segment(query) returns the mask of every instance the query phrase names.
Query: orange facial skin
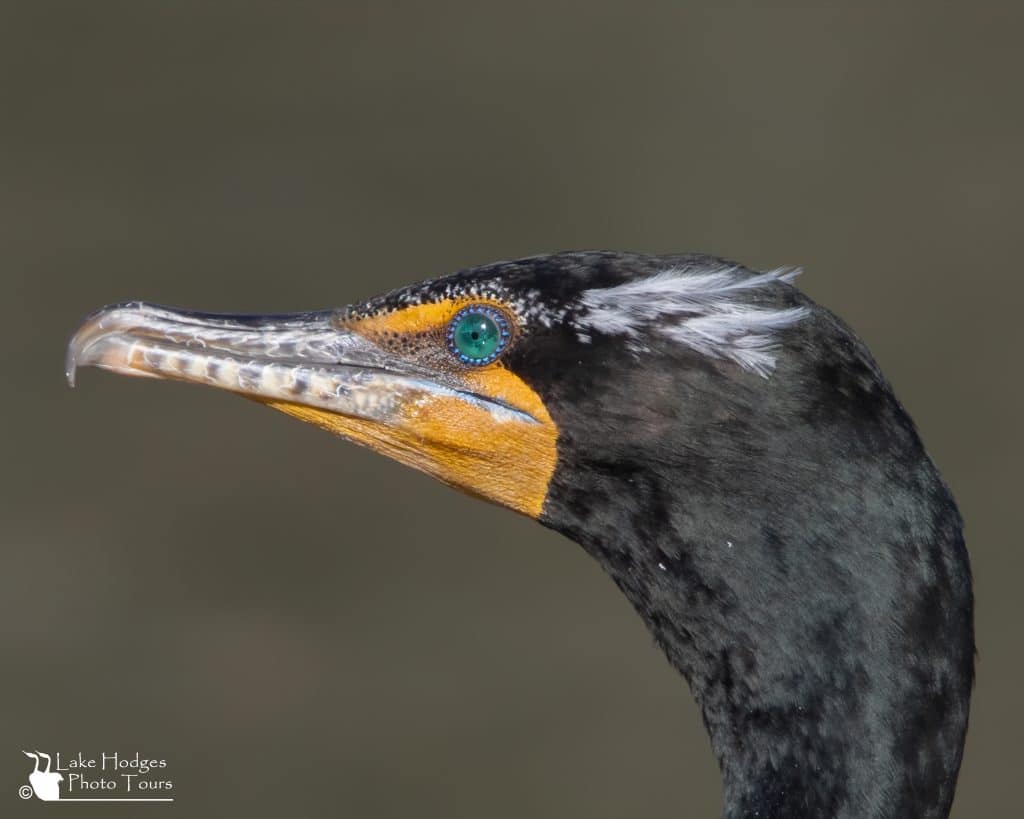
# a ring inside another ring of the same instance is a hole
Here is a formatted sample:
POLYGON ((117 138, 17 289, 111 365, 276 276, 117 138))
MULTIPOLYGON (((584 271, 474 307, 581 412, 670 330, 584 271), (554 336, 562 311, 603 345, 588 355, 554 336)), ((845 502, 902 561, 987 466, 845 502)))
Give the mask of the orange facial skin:
POLYGON ((400 421, 384 424, 291 402, 267 401, 274 408, 366 446, 474 496, 481 497, 536 519, 541 513, 556 462, 558 430, 539 395, 500 361, 480 367, 465 367, 449 361, 444 339, 447 325, 459 310, 470 304, 488 303, 508 311, 501 303, 466 298, 415 305, 385 313, 347 320, 343 328, 392 351, 414 357, 423 350, 431 353, 422 357, 447 364, 446 376, 466 392, 525 413, 533 422, 467 400, 455 392, 423 392, 403 401, 400 421))

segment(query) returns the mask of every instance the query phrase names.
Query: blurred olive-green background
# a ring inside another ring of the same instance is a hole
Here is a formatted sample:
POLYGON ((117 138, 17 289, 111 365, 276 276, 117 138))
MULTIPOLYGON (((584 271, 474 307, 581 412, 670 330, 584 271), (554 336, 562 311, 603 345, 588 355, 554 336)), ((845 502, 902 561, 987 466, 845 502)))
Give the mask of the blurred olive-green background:
POLYGON ((1019 3, 812 4, 775 8, 714 3, 57 2, 0 1, 0 248, 3 459, 0 474, 0 816, 53 812, 16 796, 28 770, 21 748, 166 757, 177 804, 132 812, 224 817, 713 817, 720 808, 718 774, 691 697, 613 586, 577 546, 520 517, 463 497, 417 474, 263 408, 214 391, 85 371, 73 393, 62 380, 63 344, 81 316, 101 304, 131 298, 211 310, 277 311, 334 306, 428 276, 496 259, 576 247, 713 252, 759 267, 804 264, 803 289, 847 319, 866 339, 912 414, 963 508, 976 577, 979 669, 956 817, 1006 817, 1018 804, 1022 752, 1020 475, 1021 410, 1022 25, 1019 3))

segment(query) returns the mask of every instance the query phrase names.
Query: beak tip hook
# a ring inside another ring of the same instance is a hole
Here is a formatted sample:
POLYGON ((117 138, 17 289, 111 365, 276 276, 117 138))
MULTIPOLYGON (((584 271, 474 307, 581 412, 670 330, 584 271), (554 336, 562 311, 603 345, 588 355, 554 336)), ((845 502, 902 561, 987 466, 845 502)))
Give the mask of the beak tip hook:
POLYGON ((77 353, 73 340, 69 345, 65 360, 65 368, 64 373, 69 387, 73 389, 76 385, 77 353))

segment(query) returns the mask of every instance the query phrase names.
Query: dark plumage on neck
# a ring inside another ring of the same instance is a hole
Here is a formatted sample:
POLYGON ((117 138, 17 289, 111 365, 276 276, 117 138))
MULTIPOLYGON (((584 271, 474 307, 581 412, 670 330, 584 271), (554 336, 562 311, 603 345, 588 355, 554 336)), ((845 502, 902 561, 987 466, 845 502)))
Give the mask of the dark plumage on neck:
MULTIPOLYGON (((672 664, 687 678, 700 707, 725 779, 725 817, 947 817, 962 753, 973 668, 972 600, 969 568, 957 510, 908 417, 866 350, 843 324, 790 287, 780 287, 774 298, 811 307, 810 316, 786 334, 770 379, 652 338, 645 353, 627 357, 616 339, 594 337, 586 361, 574 345, 553 341, 533 353, 539 366, 560 375, 536 380, 561 429, 559 459, 541 521, 582 544, 630 599, 672 664)), ((529 359, 516 364, 529 373, 529 359)))

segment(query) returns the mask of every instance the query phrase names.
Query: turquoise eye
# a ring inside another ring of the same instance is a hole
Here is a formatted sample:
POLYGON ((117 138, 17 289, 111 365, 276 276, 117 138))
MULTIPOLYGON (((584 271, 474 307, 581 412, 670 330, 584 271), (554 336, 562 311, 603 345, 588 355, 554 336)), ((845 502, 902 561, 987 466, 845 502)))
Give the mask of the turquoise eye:
POLYGON ((466 364, 477 366, 492 362, 502 353, 510 338, 510 331, 508 319, 501 310, 485 305, 471 305, 460 310, 449 324, 447 332, 447 341, 449 349, 459 360, 466 364))

